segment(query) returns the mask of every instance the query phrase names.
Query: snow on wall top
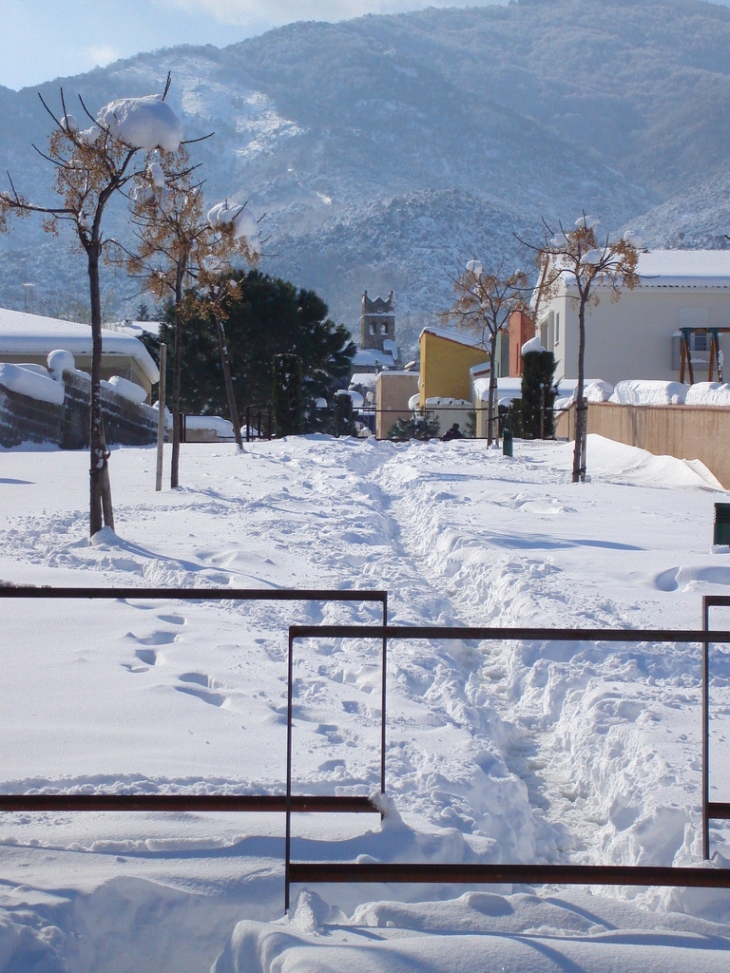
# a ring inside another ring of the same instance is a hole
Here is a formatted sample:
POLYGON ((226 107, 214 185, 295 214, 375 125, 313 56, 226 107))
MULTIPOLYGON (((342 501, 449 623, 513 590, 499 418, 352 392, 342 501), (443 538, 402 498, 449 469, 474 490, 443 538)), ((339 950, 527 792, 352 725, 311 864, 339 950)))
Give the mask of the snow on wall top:
POLYGON ((64 387, 48 375, 41 374, 31 367, 15 365, 10 363, 0 363, 0 386, 33 399, 59 405, 63 403, 65 395, 64 387))
MULTIPOLYGON (((25 355, 47 355, 60 347, 76 356, 92 354, 92 338, 90 326, 48 317, 0 308, 0 354, 25 355)), ((102 329, 103 354, 108 355, 123 355, 134 359, 149 381, 153 384, 159 381, 159 370, 145 347, 138 339, 119 332, 102 329)))
POLYGON ((617 383, 609 401, 613 403, 628 405, 671 405, 684 404, 687 390, 686 386, 678 382, 654 380, 628 380, 617 383))

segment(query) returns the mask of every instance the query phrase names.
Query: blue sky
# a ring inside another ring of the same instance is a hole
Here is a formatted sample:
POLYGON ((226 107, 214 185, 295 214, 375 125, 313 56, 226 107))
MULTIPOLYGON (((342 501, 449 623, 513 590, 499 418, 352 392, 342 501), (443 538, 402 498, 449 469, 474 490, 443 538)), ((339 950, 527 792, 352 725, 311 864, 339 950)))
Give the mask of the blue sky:
MULTIPOLYGON (((300 20, 337 20, 369 13, 392 13, 432 6, 455 6, 454 0, 0 0, 0 85, 16 89, 64 76, 77 74, 136 53, 184 43, 211 43, 220 46, 238 41, 276 26, 300 20)), ((505 0, 471 0, 470 5, 484 5, 505 0)))

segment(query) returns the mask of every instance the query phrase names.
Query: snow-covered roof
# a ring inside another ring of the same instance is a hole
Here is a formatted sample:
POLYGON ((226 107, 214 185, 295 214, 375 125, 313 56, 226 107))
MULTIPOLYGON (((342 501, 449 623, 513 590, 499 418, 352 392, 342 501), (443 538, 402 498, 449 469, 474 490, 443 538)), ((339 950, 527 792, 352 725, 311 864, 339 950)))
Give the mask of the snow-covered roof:
MULTIPOLYGON (((481 337, 454 329, 448 329, 429 326, 423 329, 420 336, 421 338, 425 334, 430 334, 440 338, 470 347, 483 349, 483 342, 481 337)), ((486 349, 484 354, 488 356, 486 349)))
MULTIPOLYGON (((62 349, 74 355, 90 355, 92 351, 91 326, 8 309, 0 308, 0 354, 25 355, 46 355, 55 350, 62 349)), ((136 338, 118 331, 102 329, 102 345, 104 355, 117 355, 133 358, 152 385, 159 380, 159 370, 144 345, 136 338)))
POLYGON ((395 360, 392 355, 387 352, 376 349, 358 349, 353 359, 353 365, 355 368, 368 366, 373 367, 381 365, 387 367, 395 365, 395 360))
MULTIPOLYGON (((640 288, 730 288, 730 250, 655 250, 639 254, 637 272, 640 278, 640 288)), ((565 274, 564 279, 566 286, 575 285, 572 275, 565 274)))
POLYGON ((640 254, 638 268, 642 286, 665 287, 717 287, 730 288, 730 250, 658 250, 640 254))
POLYGON ((374 389, 377 381, 378 376, 373 373, 353 373, 350 382, 350 387, 359 385, 367 388, 374 389))

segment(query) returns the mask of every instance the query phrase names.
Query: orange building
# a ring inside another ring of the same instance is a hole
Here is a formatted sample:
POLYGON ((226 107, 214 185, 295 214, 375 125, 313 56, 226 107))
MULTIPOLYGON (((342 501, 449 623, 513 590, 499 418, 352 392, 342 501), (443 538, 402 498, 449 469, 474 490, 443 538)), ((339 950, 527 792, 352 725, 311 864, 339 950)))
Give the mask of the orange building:
POLYGON ((523 310, 516 310, 510 315, 508 327, 509 339, 509 377, 522 377, 522 362, 521 349, 526 342, 535 336, 535 325, 533 319, 523 310))

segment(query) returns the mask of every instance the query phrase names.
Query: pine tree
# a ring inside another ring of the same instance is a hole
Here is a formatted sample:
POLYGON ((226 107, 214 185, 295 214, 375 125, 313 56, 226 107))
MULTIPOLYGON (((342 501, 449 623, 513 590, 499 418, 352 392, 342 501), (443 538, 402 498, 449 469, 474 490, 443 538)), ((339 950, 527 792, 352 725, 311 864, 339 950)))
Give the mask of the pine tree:
POLYGON ((553 408, 557 390, 553 382, 556 365, 554 354, 543 349, 528 352, 522 356, 523 368, 521 387, 521 428, 522 436, 527 439, 542 439, 554 437, 554 425, 553 408))

